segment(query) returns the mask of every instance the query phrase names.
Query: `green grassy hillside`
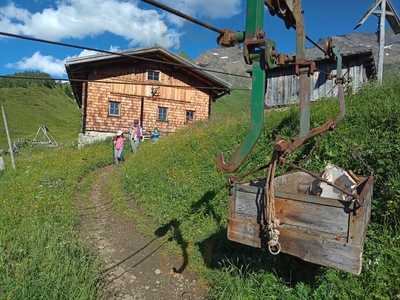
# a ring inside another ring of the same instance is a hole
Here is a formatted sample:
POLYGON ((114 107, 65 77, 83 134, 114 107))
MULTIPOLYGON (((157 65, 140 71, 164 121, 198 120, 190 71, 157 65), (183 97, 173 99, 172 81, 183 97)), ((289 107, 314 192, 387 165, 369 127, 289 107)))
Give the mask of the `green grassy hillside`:
MULTIPOLYGON (((215 115, 211 122, 198 124, 162 140, 157 144, 145 144, 136 156, 126 163, 123 171, 125 188, 150 217, 154 218, 156 225, 175 224, 175 249, 188 253, 190 266, 198 270, 209 280, 211 287, 210 297, 218 299, 392 299, 400 296, 400 243, 399 224, 400 216, 400 106, 400 80, 389 81, 382 89, 371 86, 364 88, 358 95, 347 97, 347 118, 336 130, 310 142, 290 159, 309 169, 319 171, 329 162, 354 171, 359 174, 369 174, 372 170, 376 177, 372 218, 365 247, 363 271, 359 277, 331 269, 315 266, 286 255, 271 257, 264 252, 230 243, 226 238, 226 225, 228 194, 227 176, 215 170, 215 156, 222 150, 229 156, 232 148, 242 140, 247 128, 248 120, 244 113, 248 102, 246 94, 235 94, 220 101, 214 106, 215 115)), ((266 113, 266 128, 249 161, 239 171, 244 172, 268 161, 271 154, 271 143, 277 135, 285 137, 294 136, 298 130, 298 112, 296 108, 283 111, 266 113)), ((326 118, 334 116, 337 111, 337 102, 325 101, 312 106, 312 126, 320 125, 326 118)))
MULTIPOLYGON (((78 108, 73 99, 67 96, 63 88, 57 86, 51 87, 35 85, 26 87, 17 86, 11 87, 0 87, 0 100, 5 106, 11 137, 14 140, 18 138, 25 138, 32 139, 41 124, 45 124, 49 127, 50 132, 59 143, 65 143, 75 141, 80 128, 80 113, 78 108)), ((0 148, 7 148, 7 143, 2 119, 0 115, 0 148)))
POLYGON ((79 219, 78 215, 82 212, 77 209, 76 196, 79 181, 87 174, 96 169, 111 163, 110 147, 106 144, 99 144, 79 150, 69 148, 61 148, 50 151, 37 151, 29 154, 23 153, 19 156, 17 172, 10 169, 4 173, 0 173, 0 299, 97 299, 100 266, 98 260, 81 244, 76 230, 79 219))

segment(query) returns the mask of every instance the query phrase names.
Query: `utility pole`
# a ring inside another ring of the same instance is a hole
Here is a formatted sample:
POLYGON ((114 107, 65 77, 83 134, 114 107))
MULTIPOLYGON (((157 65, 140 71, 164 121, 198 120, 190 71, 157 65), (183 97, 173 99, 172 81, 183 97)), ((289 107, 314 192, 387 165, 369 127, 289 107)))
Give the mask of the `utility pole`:
POLYGON ((379 51, 377 67, 378 67, 378 73, 377 75, 379 84, 382 84, 383 80, 384 59, 385 55, 385 43, 386 23, 387 20, 394 34, 400 34, 400 18, 390 0, 376 0, 375 2, 360 20, 354 29, 356 29, 364 24, 367 19, 372 15, 376 15, 379 19, 378 23, 379 39, 379 51))
POLYGON ((15 162, 13 149, 9 132, 7 120, 5 110, 3 104, 1 104, 1 108, 4 125, 7 137, 7 139, 9 147, 9 151, 11 159, 12 166, 15 171, 16 167, 15 162))
POLYGON ((384 62, 385 50, 384 52, 385 44, 385 37, 386 9, 386 0, 381 0, 381 5, 379 26, 379 48, 378 69, 378 83, 381 84, 383 83, 383 74, 384 62))

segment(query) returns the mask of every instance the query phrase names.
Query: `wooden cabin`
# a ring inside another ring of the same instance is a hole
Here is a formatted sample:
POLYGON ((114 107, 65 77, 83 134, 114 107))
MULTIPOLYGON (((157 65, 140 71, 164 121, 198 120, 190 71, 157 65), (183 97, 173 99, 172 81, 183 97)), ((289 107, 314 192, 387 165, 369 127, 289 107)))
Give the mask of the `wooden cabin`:
MULTIPOLYGON (((275 69, 269 72, 267 80, 267 86, 265 100, 266 107, 276 107, 297 104, 299 100, 299 82, 293 66, 284 66, 275 69)), ((376 73, 373 51, 363 49, 358 51, 343 53, 343 65, 344 85, 346 90, 352 92, 357 92, 362 86, 376 77, 376 73)), ((337 97, 338 89, 334 79, 328 77, 331 75, 336 75, 336 64, 325 57, 314 57, 310 54, 310 58, 316 62, 317 70, 310 78, 310 101, 316 101, 326 98, 337 97)))
POLYGON ((230 92, 230 85, 213 74, 198 69, 198 67, 187 60, 162 48, 151 48, 138 50, 129 50, 121 52, 124 56, 105 54, 100 54, 84 57, 80 57, 67 60, 66 67, 75 98, 82 111, 82 132, 79 139, 80 144, 85 144, 101 140, 113 135, 119 130, 127 131, 135 120, 139 120, 146 133, 157 127, 164 134, 173 132, 177 129, 195 121, 209 119, 212 101, 230 92), (167 63, 159 63, 160 60, 167 63))
MULTIPOLYGON (((376 67, 378 45, 376 41, 377 37, 373 34, 365 33, 354 33, 349 35, 335 36, 331 39, 341 52, 343 60, 343 75, 345 88, 347 92, 357 92, 364 85, 368 82, 375 79, 377 74, 376 67)), ((266 107, 274 107, 285 106, 298 103, 299 99, 299 92, 298 77, 293 66, 282 66, 272 70, 268 74, 265 101, 266 107)), ((336 74, 336 63, 328 59, 318 48, 315 47, 306 49, 306 58, 316 62, 317 69, 310 79, 310 101, 317 101, 325 98, 336 97, 338 89, 334 79, 330 78, 336 74)), ((322 46, 325 41, 321 41, 322 46)))

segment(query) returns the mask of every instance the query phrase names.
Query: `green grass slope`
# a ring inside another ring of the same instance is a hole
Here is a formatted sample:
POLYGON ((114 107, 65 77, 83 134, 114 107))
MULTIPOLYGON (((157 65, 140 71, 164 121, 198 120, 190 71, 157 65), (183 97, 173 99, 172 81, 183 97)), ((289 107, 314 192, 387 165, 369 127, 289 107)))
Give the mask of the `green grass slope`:
POLYGON ((17 171, 8 170, 4 173, 0 173, 0 299, 97 299, 99 291, 99 272, 100 266, 96 259, 80 242, 76 229, 79 212, 76 207, 76 194, 79 182, 85 175, 98 168, 111 163, 110 146, 105 143, 78 150, 69 147, 47 151, 37 151, 33 153, 24 153, 19 156, 17 171))
MULTIPOLYGON (((60 86, 50 87, 34 85, 25 87, 0 87, 0 102, 4 103, 5 108, 12 140, 19 138, 33 139, 40 125, 46 124, 54 138, 60 143, 67 143, 76 140, 80 127, 80 113, 78 108, 73 99, 67 96, 64 90, 60 86)), ((0 115, 0 148, 6 149, 7 145, 6 135, 4 129, 3 121, 0 115)))
MULTIPOLYGON (((350 169, 359 174, 368 174, 373 171, 376 179, 374 193, 372 221, 369 227, 364 254, 363 272, 359 277, 331 269, 315 266, 286 255, 272 257, 264 252, 231 243, 226 238, 226 224, 228 197, 227 177, 216 170, 215 157, 221 150, 229 155, 234 146, 241 142, 249 123, 243 112, 248 111, 246 94, 235 94, 224 99, 214 107, 216 113, 211 122, 199 123, 155 144, 144 144, 137 155, 126 163, 123 170, 125 188, 150 217, 154 218, 157 225, 174 224, 175 230, 173 236, 176 249, 188 254, 189 266, 198 270, 209 280, 211 286, 210 297, 217 299, 392 299, 400 296, 400 280, 397 275, 400 271, 400 235, 398 229, 400 216, 400 79, 388 82, 383 88, 368 86, 355 96, 347 97, 347 118, 336 130, 310 142, 299 152, 291 156, 291 160, 309 169, 321 171, 328 162, 350 169)), ((239 172, 244 172, 269 161, 273 139, 278 135, 285 137, 294 136, 298 129, 298 112, 296 108, 283 111, 266 113, 266 125, 262 136, 249 160, 239 172)), ((312 106, 312 125, 316 126, 337 113, 337 103, 333 101, 324 101, 312 106)))

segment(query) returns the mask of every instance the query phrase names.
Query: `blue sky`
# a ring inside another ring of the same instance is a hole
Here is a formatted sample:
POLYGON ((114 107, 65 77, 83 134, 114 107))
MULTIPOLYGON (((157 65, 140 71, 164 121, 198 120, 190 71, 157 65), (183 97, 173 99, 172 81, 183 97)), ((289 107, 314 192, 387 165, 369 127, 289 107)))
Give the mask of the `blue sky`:
MULTIPOLYGON (((167 47, 176 52, 183 51, 194 59, 205 50, 216 47, 216 34, 199 27, 172 17, 137 0, 34 0, 30 1, 20 0, 0 0, 0 31, 7 31, 106 49, 122 49, 151 46, 157 44, 167 47)), ((0 74, 7 74, 22 70, 35 69, 48 72, 55 76, 64 76, 63 61, 68 57, 87 54, 77 50, 0 37, 1 54, 0 59, 0 74)), ((374 0, 343 0, 329 1, 303 0, 305 14, 306 30, 309 36, 315 39, 352 32, 354 25, 374 0)), ((183 9, 189 13, 218 27, 239 30, 243 29, 245 18, 245 0, 159 0, 172 6, 183 9)), ((295 43, 293 30, 287 30, 280 19, 273 17, 266 11, 266 24, 265 28, 268 37, 276 41, 280 52, 293 52, 295 43)), ((377 19, 373 17, 358 31, 374 32, 377 28, 377 19)), ((400 10, 400 0, 391 0, 396 8, 400 10)))

